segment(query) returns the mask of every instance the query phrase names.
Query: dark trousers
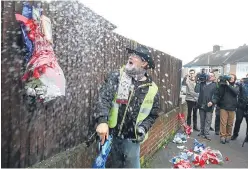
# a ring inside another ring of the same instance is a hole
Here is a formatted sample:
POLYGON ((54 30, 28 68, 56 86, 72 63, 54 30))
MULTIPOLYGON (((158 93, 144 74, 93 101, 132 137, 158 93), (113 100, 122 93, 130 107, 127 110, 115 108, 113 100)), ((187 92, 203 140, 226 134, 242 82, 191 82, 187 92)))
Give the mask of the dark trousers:
POLYGON ((204 109, 199 109, 200 117, 200 125, 201 123, 200 129, 201 131, 200 132, 201 134, 206 136, 209 135, 210 127, 211 127, 212 117, 213 112, 211 110, 211 112, 203 110, 204 109))
POLYGON ((191 120, 192 112, 193 110, 193 126, 196 127, 197 127, 197 113, 196 102, 186 100, 188 101, 186 101, 187 103, 188 110, 187 119, 187 125, 191 126, 189 125, 191 125, 191 120))
POLYGON ((219 134, 220 128, 220 108, 217 106, 215 110, 215 132, 218 132, 219 134))
POLYGON ((242 122, 244 117, 245 117, 246 121, 247 126, 246 131, 247 134, 248 132, 248 117, 247 115, 245 116, 245 110, 238 108, 236 114, 236 118, 234 130, 233 134, 234 136, 238 136, 238 134, 240 130, 240 126, 242 122))
POLYGON ((140 144, 138 143, 134 143, 130 140, 115 138, 114 136, 112 146, 109 158, 109 160, 107 160, 106 168, 140 168, 140 144))

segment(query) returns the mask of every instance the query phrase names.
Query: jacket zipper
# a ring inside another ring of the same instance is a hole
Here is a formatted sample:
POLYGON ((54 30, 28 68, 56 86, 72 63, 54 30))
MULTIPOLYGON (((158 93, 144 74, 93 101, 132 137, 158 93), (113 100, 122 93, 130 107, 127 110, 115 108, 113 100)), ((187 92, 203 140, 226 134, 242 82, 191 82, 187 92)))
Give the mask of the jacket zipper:
POLYGON ((139 88, 151 85, 149 82, 148 84, 144 84, 137 87, 138 88, 134 90, 134 87, 132 87, 130 96, 128 102, 128 103, 125 110, 124 115, 121 122, 119 131, 117 136, 120 137, 120 136, 123 126, 126 116, 127 110, 128 108, 132 97, 135 92, 135 90, 139 89, 139 88))
POLYGON ((127 111, 128 108, 132 97, 134 92, 134 88, 132 88, 131 93, 129 98, 128 103, 126 107, 122 121, 120 125, 120 128, 118 133, 118 137, 120 137, 120 136, 123 126, 127 111))

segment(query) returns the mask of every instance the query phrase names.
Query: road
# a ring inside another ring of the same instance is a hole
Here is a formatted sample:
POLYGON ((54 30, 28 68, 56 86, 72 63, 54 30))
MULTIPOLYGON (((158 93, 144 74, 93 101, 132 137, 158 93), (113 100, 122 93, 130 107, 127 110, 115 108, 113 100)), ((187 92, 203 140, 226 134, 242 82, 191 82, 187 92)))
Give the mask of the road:
MULTIPOLYGON (((189 149, 193 147, 193 141, 195 138, 200 142, 204 143, 208 146, 209 146, 213 149, 220 150, 224 158, 228 157, 229 161, 225 161, 223 165, 208 165, 205 167, 210 168, 248 168, 248 143, 245 143, 244 147, 241 146, 245 137, 246 129, 246 123, 245 119, 244 119, 241 125, 240 134, 236 141, 232 141, 228 144, 222 144, 221 145, 219 136, 215 135, 214 131, 209 132, 212 139, 211 141, 201 138, 197 136, 198 132, 193 132, 191 136, 188 140, 184 145, 189 149)), ((171 142, 164 148, 162 148, 156 153, 151 161, 149 166, 152 168, 171 168, 172 164, 169 161, 172 157, 177 155, 180 151, 177 147, 177 144, 171 142)), ((213 120, 212 127, 214 127, 214 121, 215 113, 213 116, 213 120)), ((199 121, 199 113, 198 116, 198 126, 200 126, 199 121)), ((185 98, 184 95, 183 98, 185 98)))

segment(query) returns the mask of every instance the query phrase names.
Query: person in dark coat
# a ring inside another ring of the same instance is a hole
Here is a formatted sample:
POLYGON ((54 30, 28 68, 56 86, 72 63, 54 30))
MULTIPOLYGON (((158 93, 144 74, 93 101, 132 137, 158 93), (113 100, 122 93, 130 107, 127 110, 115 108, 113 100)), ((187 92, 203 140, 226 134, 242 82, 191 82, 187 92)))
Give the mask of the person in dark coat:
POLYGON ((230 74, 230 79, 228 80, 222 80, 218 83, 220 84, 211 102, 215 104, 218 103, 220 108, 220 141, 222 144, 229 143, 230 140, 232 135, 232 130, 235 116, 235 112, 237 107, 237 97, 239 92, 239 88, 235 83, 236 79, 236 75, 232 74, 230 74))
MULTIPOLYGON (((244 117, 246 120, 246 126, 247 124, 246 130, 246 134, 248 134, 248 97, 247 95, 248 93, 245 92, 245 85, 247 85, 248 87, 248 78, 243 78, 241 83, 237 85, 239 85, 239 86, 238 105, 236 115, 236 119, 233 134, 231 138, 231 140, 236 140, 239 135, 240 127, 240 126, 242 122, 244 117)), ((246 141, 248 141, 247 138, 246 141)))
POLYGON ((96 112, 97 126, 96 130, 100 137, 103 144, 109 133, 113 136, 113 143, 111 151, 111 163, 109 167, 114 168, 140 168, 140 144, 144 141, 146 134, 152 126, 158 116, 159 107, 159 95, 156 84, 153 82, 151 77, 147 74, 147 70, 156 68, 150 52, 147 47, 142 46, 132 50, 128 48, 129 58, 127 64, 123 67, 122 71, 111 72, 106 79, 99 92, 99 97, 96 105, 97 109, 96 112), (147 115, 142 121, 138 121, 142 112, 147 115), (112 110, 117 107, 118 114, 112 110), (141 108, 144 103, 146 107, 141 108))
POLYGON ((214 108, 214 104, 211 104, 211 101, 217 86, 215 82, 215 76, 213 73, 209 73, 207 76, 207 81, 205 81, 196 84, 200 86, 196 86, 196 92, 199 93, 199 96, 197 104, 198 104, 200 116, 200 125, 201 123, 200 129, 200 133, 197 135, 206 138, 207 140, 211 140, 210 135, 209 133, 212 121, 212 117, 214 108))

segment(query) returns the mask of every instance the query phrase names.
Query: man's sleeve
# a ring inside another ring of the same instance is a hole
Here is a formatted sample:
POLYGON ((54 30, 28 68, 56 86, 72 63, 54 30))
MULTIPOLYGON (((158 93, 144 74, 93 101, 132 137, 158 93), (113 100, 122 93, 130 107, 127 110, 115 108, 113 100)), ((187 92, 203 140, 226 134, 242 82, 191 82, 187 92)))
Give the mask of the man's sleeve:
POLYGON ((197 82, 194 89, 195 93, 200 93, 200 86, 201 84, 197 82))
POLYGON ((191 95, 191 96, 196 98, 200 95, 199 94, 195 92, 195 87, 194 86, 189 83, 191 82, 187 82, 186 85, 188 89, 187 94, 191 95))
POLYGON ((219 102, 220 98, 220 88, 218 87, 216 87, 214 93, 212 97, 212 101, 215 105, 216 104, 219 102))
POLYGON ((117 90, 119 73, 115 72, 116 73, 110 73, 105 80, 99 91, 99 94, 96 105, 96 112, 94 112, 95 117, 96 119, 96 123, 98 124, 103 123, 107 123, 108 119, 108 115, 110 110, 112 106, 112 102, 114 98, 114 96, 117 90))
POLYGON ((239 85, 239 89, 238 102, 238 108, 244 109, 245 110, 246 105, 245 100, 246 96, 245 98, 245 94, 244 94, 242 85, 239 85))
POLYGON ((145 131, 148 132, 150 128, 151 128, 158 116, 158 114, 160 109, 159 102, 159 93, 157 93, 154 98, 154 101, 153 106, 149 115, 140 125, 140 126, 144 127, 145 131))
POLYGON ((234 96, 237 96, 239 93, 239 86, 235 85, 237 86, 233 87, 229 85, 228 86, 228 87, 234 96))

